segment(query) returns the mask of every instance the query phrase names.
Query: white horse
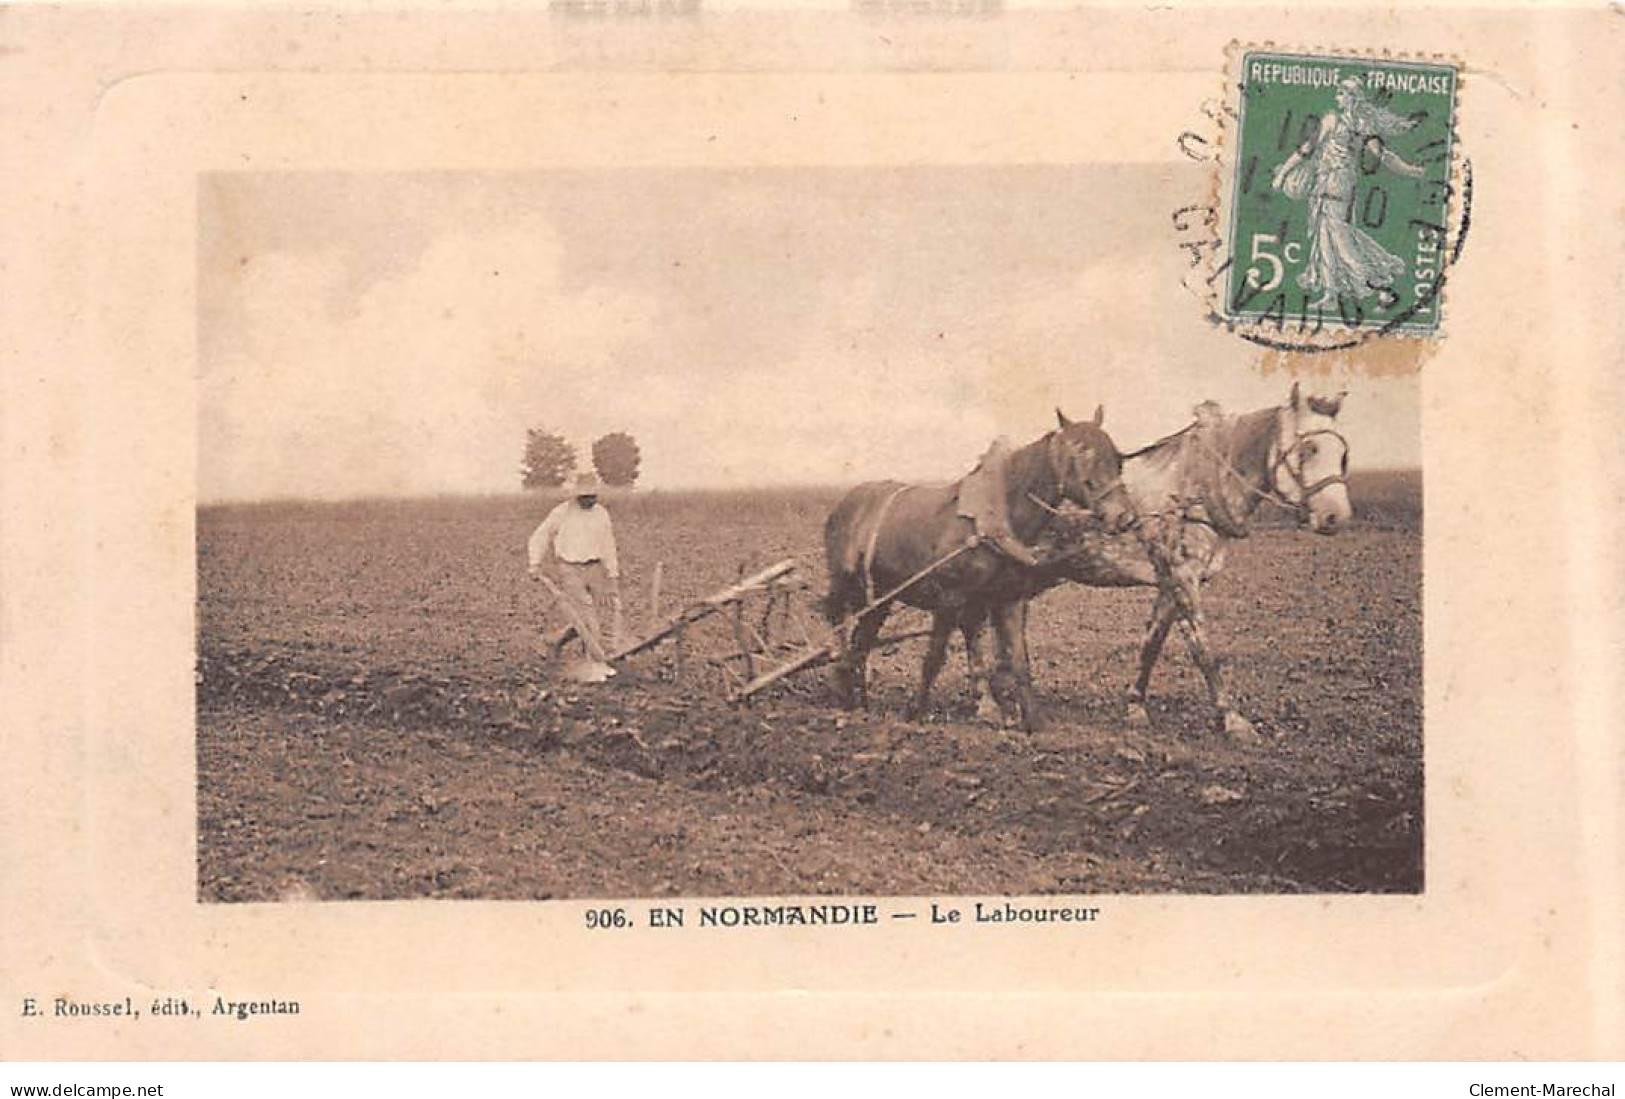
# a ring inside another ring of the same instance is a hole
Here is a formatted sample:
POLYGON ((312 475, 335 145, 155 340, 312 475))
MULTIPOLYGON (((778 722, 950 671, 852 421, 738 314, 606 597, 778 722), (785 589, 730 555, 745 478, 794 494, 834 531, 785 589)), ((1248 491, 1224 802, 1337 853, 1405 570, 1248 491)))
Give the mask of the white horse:
MULTIPOLYGON (((1218 723, 1227 735, 1246 744, 1260 741, 1256 729, 1232 704, 1219 663, 1206 640, 1200 602, 1201 585, 1221 571, 1230 542, 1249 536, 1248 522, 1258 505, 1268 500, 1296 513, 1316 534, 1335 534, 1353 517, 1347 490, 1348 443, 1335 425, 1344 395, 1304 398, 1295 382, 1284 405, 1229 417, 1212 401, 1196 407, 1196 421, 1180 431, 1123 457, 1122 480, 1139 519, 1133 533, 1113 535, 1067 522, 1058 513, 1037 547, 1045 563, 1023 572, 1032 594, 1068 581, 1097 587, 1152 586, 1158 591, 1141 648, 1138 674, 1127 695, 1130 721, 1147 724, 1146 690, 1170 629, 1176 626, 1206 683, 1218 723)), ((989 712, 988 670, 978 642, 982 625, 977 607, 968 607, 957 622, 969 650, 972 676, 982 712, 989 712)))

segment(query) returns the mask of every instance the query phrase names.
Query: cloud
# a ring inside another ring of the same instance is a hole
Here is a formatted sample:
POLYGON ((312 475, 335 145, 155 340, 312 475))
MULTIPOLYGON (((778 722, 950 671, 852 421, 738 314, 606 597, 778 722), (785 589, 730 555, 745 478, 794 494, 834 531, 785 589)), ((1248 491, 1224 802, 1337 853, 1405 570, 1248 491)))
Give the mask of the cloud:
MULTIPOLYGON (((200 313, 200 491, 204 499, 513 490, 526 427, 562 430, 585 458, 592 439, 606 431, 629 430, 643 446, 643 484, 660 487, 956 477, 997 433, 1022 443, 1051 427, 1056 405, 1079 418, 1106 404, 1106 426, 1127 450, 1181 427, 1203 398, 1240 412, 1282 400, 1290 380, 1258 370, 1256 349, 1208 324, 1181 281, 1183 256, 1157 234, 1163 216, 1104 227, 1063 215, 1071 178, 948 174, 927 179, 836 176, 731 178, 676 173, 577 179, 410 180, 395 188, 321 183, 318 225, 295 217, 302 198, 273 180, 205 225, 206 306, 200 313), (239 241, 238 225, 260 226, 262 208, 279 212, 281 233, 239 241)), ((1354 390, 1345 415, 1358 464, 1419 461, 1416 378, 1366 380, 1336 365, 1316 385, 1354 390)))
POLYGON ((341 248, 299 253, 273 252, 256 257, 241 274, 231 339, 212 341, 216 360, 207 365, 202 391, 200 478, 203 498, 283 495, 327 496, 513 489, 525 425, 563 420, 628 384, 625 349, 648 343, 655 304, 634 294, 598 287, 561 288, 559 251, 543 225, 518 223, 496 232, 445 234, 426 247, 415 267, 376 279, 334 316, 333 302, 351 276, 341 248))
MULTIPOLYGON (((1001 429, 1041 419, 1057 401, 1073 416, 1091 415, 1096 402, 1107 406, 1106 427, 1126 450, 1148 443, 1185 425, 1196 403, 1211 398, 1233 413, 1283 402, 1293 379, 1257 369, 1262 354, 1251 345, 1207 321, 1197 300, 1180 283, 1182 258, 1172 247, 1104 257, 1067 280, 1015 280, 1009 297, 991 304, 982 319, 989 345, 1002 348, 996 375, 985 387, 990 404, 998 409, 1001 429)), ((1352 391, 1344 422, 1355 444, 1355 457, 1387 465, 1419 464, 1418 383, 1414 376, 1371 379, 1346 360, 1316 357, 1314 377, 1303 380, 1308 392, 1352 391)))

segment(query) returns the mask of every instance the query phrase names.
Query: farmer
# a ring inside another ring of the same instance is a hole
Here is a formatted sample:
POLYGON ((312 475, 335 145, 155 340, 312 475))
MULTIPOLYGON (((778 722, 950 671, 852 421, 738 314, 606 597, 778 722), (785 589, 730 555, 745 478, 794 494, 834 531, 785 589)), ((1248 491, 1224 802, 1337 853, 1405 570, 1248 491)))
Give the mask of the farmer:
POLYGON ((556 656, 573 633, 579 634, 593 660, 606 660, 598 603, 605 600, 614 608, 617 630, 620 618, 619 563, 609 511, 598 504, 599 481, 595 474, 586 471, 572 479, 569 498, 555 506, 531 535, 528 544, 529 571, 533 580, 543 581, 542 565, 549 556, 556 560, 562 598, 570 605, 564 608, 574 622, 557 636, 552 646, 556 656))

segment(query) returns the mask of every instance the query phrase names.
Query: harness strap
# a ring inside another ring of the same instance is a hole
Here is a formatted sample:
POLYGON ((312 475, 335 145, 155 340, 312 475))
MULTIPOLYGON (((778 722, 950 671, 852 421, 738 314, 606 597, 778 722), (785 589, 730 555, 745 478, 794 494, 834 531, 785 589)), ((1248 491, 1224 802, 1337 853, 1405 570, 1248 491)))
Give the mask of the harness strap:
POLYGON ((1195 503, 1200 504, 1208 517, 1207 524, 1225 536, 1244 540, 1250 533, 1246 522, 1234 516, 1225 497, 1224 479, 1233 479, 1244 491, 1262 500, 1275 499, 1271 495, 1261 492, 1246 480, 1228 459, 1197 433, 1190 435, 1190 441, 1213 462, 1219 475, 1215 483, 1201 488, 1195 503))
POLYGON ((1299 488, 1300 499, 1294 506, 1300 510, 1306 507, 1315 494, 1335 484, 1346 484, 1346 474, 1328 475, 1306 486, 1302 477, 1302 460, 1295 470, 1289 459, 1304 445, 1305 441, 1319 435, 1330 435, 1343 443, 1345 466, 1347 460, 1348 446, 1347 441, 1338 431, 1327 428, 1320 428, 1297 435, 1291 447, 1279 452, 1271 468, 1272 488, 1275 475, 1280 468, 1285 468, 1299 488))
POLYGON ((866 542, 862 560, 865 596, 866 603, 872 603, 874 599, 874 588, 872 570, 872 563, 879 535, 890 509, 897 498, 914 486, 906 484, 900 486, 887 496, 877 513, 866 542))
MULTIPOLYGON (((1133 512, 1132 500, 1123 481, 1119 478, 1108 487, 1095 502, 1096 505, 1116 495, 1123 495, 1129 502, 1130 508, 1133 512)), ((1063 517, 1067 514, 1060 508, 1045 501, 1034 493, 1028 491, 1027 498, 1051 517, 1063 517)), ((1140 519, 1136 510, 1134 519, 1123 531, 1132 530, 1139 525, 1140 519)), ((1092 514, 1093 507, 1084 510, 1092 514)))
POLYGON ((1306 440, 1319 435, 1332 435, 1344 444, 1345 461, 1348 447, 1346 439, 1337 431, 1327 428, 1308 431, 1296 436, 1291 446, 1282 449, 1275 442, 1270 445, 1275 455, 1269 467, 1268 491, 1261 490, 1252 484, 1222 455, 1200 439, 1196 439, 1197 445, 1218 463, 1222 471, 1237 482, 1246 492, 1262 501, 1271 502, 1299 513, 1305 512, 1310 499, 1321 491, 1335 484, 1346 484, 1346 475, 1340 474, 1328 475, 1306 486, 1299 470, 1293 467, 1290 460, 1306 440), (1277 474, 1284 467, 1299 488, 1300 499, 1295 501, 1287 498, 1276 486, 1277 474))

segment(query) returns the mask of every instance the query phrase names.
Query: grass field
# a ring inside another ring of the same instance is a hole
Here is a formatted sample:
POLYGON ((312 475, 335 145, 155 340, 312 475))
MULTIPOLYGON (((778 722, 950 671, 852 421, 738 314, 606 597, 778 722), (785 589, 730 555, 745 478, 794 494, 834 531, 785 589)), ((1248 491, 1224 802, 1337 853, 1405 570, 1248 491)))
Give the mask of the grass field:
MULTIPOLYGON (((1413 891, 1422 888, 1421 483, 1416 472, 1371 472, 1350 478, 1357 522, 1345 535, 1319 539, 1265 515, 1206 595, 1209 629, 1243 709, 1271 739, 1263 749, 1241 749, 1212 734, 1196 670, 1172 645, 1152 685, 1152 729, 1131 728, 1121 706, 1152 593, 1060 588, 1035 604, 1031 624, 1036 681, 1053 726, 1034 737, 974 721, 958 655, 938 685, 938 713, 919 725, 901 717, 920 655, 914 646, 875 660, 873 710, 851 716, 834 708, 823 672, 812 672, 742 711, 720 702, 723 674, 703 662, 732 644, 722 622, 694 632, 681 675, 670 647, 634 659, 613 683, 588 689, 556 680, 541 637, 561 622, 542 591, 525 580, 524 541, 552 500, 536 497, 230 505, 199 510, 199 890, 204 899, 627 896, 673 894, 1413 891)), ((652 569, 663 562, 666 610, 784 556, 803 559, 818 584, 821 524, 838 490, 635 493, 609 500, 620 539, 630 621, 644 624, 652 569)))

